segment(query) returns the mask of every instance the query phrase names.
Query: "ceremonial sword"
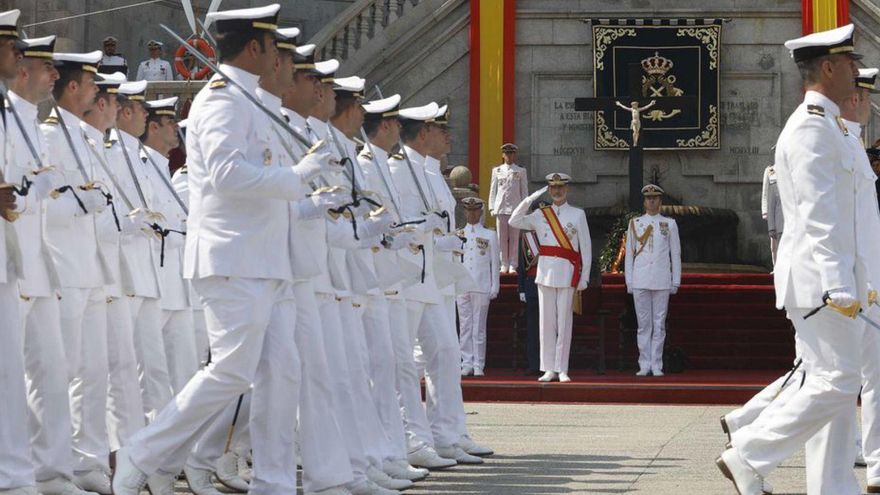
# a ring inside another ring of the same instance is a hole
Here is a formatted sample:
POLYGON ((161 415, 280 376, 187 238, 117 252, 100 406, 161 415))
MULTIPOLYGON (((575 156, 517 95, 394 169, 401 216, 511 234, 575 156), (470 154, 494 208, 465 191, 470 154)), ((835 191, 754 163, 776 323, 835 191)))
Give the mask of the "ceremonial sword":
POLYGON ((144 210, 149 211, 145 197, 145 196, 136 175, 136 172, 128 154, 127 150, 121 130, 117 126, 115 129, 126 163, 133 180, 138 197, 144 210))
MULTIPOLYGON (((7 102, 10 111, 17 125, 31 154, 38 166, 38 170, 34 171, 35 175, 46 168, 39 153, 35 147, 24 127, 21 119, 12 101, 8 97, 8 93, 4 90, 0 90, 2 94, 2 99, 7 102)), ((20 187, 13 186, 13 190, 22 197, 27 195, 32 182, 24 175, 20 187)), ((2 177, 0 177, 0 182, 2 182, 2 177)))
POLYGON ((377 161, 374 149, 372 144, 362 126, 360 132, 365 144, 365 146, 370 154, 373 165, 381 179, 396 214, 398 222, 402 222, 402 217, 400 211, 393 194, 388 180, 382 172, 381 168, 377 161))
MULTIPOLYGON (((805 315, 803 318, 805 320, 816 314, 822 309, 827 306, 841 314, 852 319, 859 318, 869 325, 880 331, 880 324, 865 315, 858 300, 850 306, 844 307, 834 304, 828 291, 823 296, 821 305, 815 308, 805 315)), ((874 294, 869 294, 869 304, 875 304, 876 298, 876 293, 874 294)))
MULTIPOLYGON (((108 193, 101 190, 95 182, 90 179, 76 150, 69 132, 63 118, 62 113, 56 102, 53 100, 52 105, 66 141, 74 157, 78 169, 84 180, 84 184, 78 187, 82 190, 97 190, 105 197, 107 204, 112 206, 112 196, 108 193)), ((87 214, 89 213, 82 202, 74 191, 72 186, 64 186, 57 191, 61 192, 65 189, 71 191, 82 210, 87 214)))

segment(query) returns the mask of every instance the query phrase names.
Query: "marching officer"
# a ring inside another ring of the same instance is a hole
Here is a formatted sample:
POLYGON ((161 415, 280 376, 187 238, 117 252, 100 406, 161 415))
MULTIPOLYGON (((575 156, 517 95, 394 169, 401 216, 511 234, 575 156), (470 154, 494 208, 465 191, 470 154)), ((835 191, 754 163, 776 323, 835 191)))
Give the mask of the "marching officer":
POLYGON ((853 43, 853 24, 785 42, 802 74, 806 91, 803 102, 789 118, 777 142, 775 161, 779 191, 787 227, 780 242, 774 273, 778 308, 785 307, 798 335, 807 372, 803 386, 773 415, 766 414, 732 434, 732 446, 715 462, 741 495, 762 494, 763 478, 822 429, 827 429, 831 440, 807 449, 807 456, 817 462, 815 473, 847 473, 844 480, 831 488, 832 493, 860 493, 860 488, 852 473, 855 404, 861 385, 862 352, 866 330, 864 323, 840 313, 856 312, 868 303, 869 275, 856 261, 876 256, 859 241, 862 224, 856 225, 858 192, 869 179, 855 173, 851 147, 847 142, 848 131, 840 118, 840 104, 853 93, 858 73, 853 43), (829 456, 839 441, 848 446, 844 455, 829 456), (826 301, 827 307, 807 315, 826 301))
POLYGON ((117 53, 116 50, 118 41, 116 37, 112 36, 106 36, 102 43, 103 49, 103 53, 98 66, 99 70, 103 73, 111 74, 116 72, 120 72, 126 75, 128 74, 128 67, 126 59, 122 55, 117 53))
MULTIPOLYGON (((11 175, 11 160, 18 160, 3 153, 0 157, 0 312, 3 316, 0 320, 0 387, 4 392, 3 414, 0 414, 0 483, 0 495, 36 495, 32 453, 28 426, 27 395, 25 387, 25 365, 22 351, 25 325, 19 317, 20 291, 18 280, 25 273, 12 222, 18 217, 18 211, 35 198, 16 197, 12 184, 18 182, 19 174, 11 175)), ((17 67, 27 46, 19 37, 18 22, 20 11, 17 9, 0 13, 0 79, 18 79, 21 75, 17 67)), ((10 139, 10 127, 15 126, 4 101, 0 101, 3 118, 0 124, 0 138, 5 142, 10 139)), ((55 384, 55 400, 60 403, 66 399, 60 392, 66 392, 64 370, 55 384)), ((66 467, 70 468, 70 445, 68 424, 67 438, 58 440, 60 445, 66 444, 68 451, 59 453, 67 459, 66 467)), ((36 130, 36 113, 35 108, 30 113, 29 128, 36 130)), ((15 163, 16 168, 23 167, 29 175, 34 170, 23 163, 15 163)), ((39 84, 46 93, 47 79, 39 84)), ((63 433, 63 425, 56 421, 55 426, 63 433)), ((61 336, 56 333, 55 355, 58 356, 57 338, 61 336)), ((48 328, 40 336, 49 335, 53 328, 48 328)), ((69 486, 69 480, 60 480, 69 486)), ((12 142, 18 146, 18 140, 12 142)))
POLYGON ((510 217, 510 224, 518 229, 535 230, 540 244, 536 283, 538 287, 540 315, 541 370, 545 372, 538 381, 547 382, 557 378, 562 382, 569 382, 568 369, 573 315, 572 308, 575 291, 582 291, 587 287, 592 259, 590 234, 584 210, 567 204, 568 183, 572 179, 566 174, 554 173, 546 176, 547 185, 526 198, 516 208, 510 217), (553 204, 528 213, 531 204, 548 189, 553 204))
POLYGON ((168 61, 161 58, 163 45, 160 41, 150 40, 147 44, 150 58, 141 62, 138 67, 136 80, 157 81, 173 81, 173 76, 171 64, 168 61))
POLYGON ((677 293, 681 280, 681 252, 677 225, 674 219, 660 215, 662 188, 653 184, 648 184, 641 189, 644 198, 645 214, 631 220, 627 231, 625 269, 625 279, 628 292, 633 295, 636 314, 638 322, 639 376, 645 376, 650 372, 655 376, 663 376, 663 352, 665 340, 665 326, 669 295, 677 293))
POLYGON ((494 300, 498 293, 500 281, 498 266, 500 256, 495 232, 481 224, 484 202, 478 197, 468 197, 461 200, 465 213, 467 225, 458 231, 458 235, 465 238, 463 261, 465 266, 476 284, 476 290, 469 291, 457 297, 457 304, 460 323, 460 341, 462 360, 462 375, 484 376, 486 345, 486 325, 490 300, 494 300))
POLYGON ((329 166, 329 155, 309 163, 307 168, 279 167, 265 140, 271 134, 269 118, 241 92, 255 93, 260 76, 270 77, 278 60, 275 38, 279 5, 212 13, 224 62, 219 67, 229 80, 218 74, 194 98, 187 133, 188 169, 192 210, 188 217, 184 273, 204 302, 214 364, 195 375, 170 405, 153 422, 134 437, 130 445, 117 451, 113 487, 115 495, 137 495, 149 476, 173 477, 181 468, 204 427, 253 384, 250 426, 255 467, 249 493, 264 495, 296 491, 295 426, 300 370, 294 334, 295 318, 288 237, 291 229, 288 202, 297 199, 302 183, 329 166), (233 90, 231 81, 242 89, 233 90))
POLYGON ((489 213, 496 217, 498 243, 500 247, 501 257, 500 272, 505 273, 515 273, 518 260, 519 234, 517 228, 509 226, 509 219, 513 210, 528 194, 528 182, 526 169, 515 163, 518 147, 512 143, 506 143, 501 147, 503 163, 492 169, 489 197, 489 213))

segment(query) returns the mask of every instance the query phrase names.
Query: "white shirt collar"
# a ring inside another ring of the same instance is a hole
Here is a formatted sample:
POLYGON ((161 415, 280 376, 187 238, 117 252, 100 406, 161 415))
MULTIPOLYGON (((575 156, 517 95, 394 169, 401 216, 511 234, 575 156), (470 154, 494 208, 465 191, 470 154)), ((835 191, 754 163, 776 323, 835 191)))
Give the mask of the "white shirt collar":
POLYGON ((851 135, 859 136, 861 133, 861 128, 862 128, 861 124, 846 119, 842 119, 846 127, 851 135))
POLYGON ((96 145, 103 145, 104 135, 101 131, 84 121, 80 121, 80 125, 90 139, 94 140, 96 145))
POLYGON ((817 91, 809 90, 804 94, 804 103, 822 106, 828 114, 834 117, 839 116, 840 112, 839 106, 827 97, 817 91))
POLYGON ((11 103, 14 107, 22 121, 23 124, 38 119, 38 107, 16 94, 13 90, 7 92, 11 103))
MULTIPOLYGON (((231 80, 245 88, 249 92, 253 94, 258 86, 259 76, 251 73, 247 71, 231 65, 220 63, 220 70, 231 80)), ((220 75, 215 75, 211 80, 219 79, 220 75)))
POLYGON ((427 158, 422 155, 407 145, 404 145, 404 153, 409 157, 410 161, 414 164, 420 164, 427 158))
POLYGON ((440 174, 440 161, 435 158, 430 156, 426 156, 424 162, 424 166, 426 171, 437 174, 440 174))
POLYGON ((282 114, 286 115, 289 119, 290 125, 296 127, 305 128, 306 124, 306 118, 299 114, 295 111, 288 108, 282 106, 281 110, 282 114))
POLYGON ((282 101, 279 97, 260 87, 256 87, 256 94, 261 102, 268 108, 277 114, 281 112, 282 105, 282 101))
MULTIPOLYGON (((58 106, 58 110, 60 110, 60 116, 68 128, 75 128, 79 127, 79 123, 82 122, 80 118, 63 108, 58 106)), ((54 109, 52 111, 52 115, 57 115, 54 109)))

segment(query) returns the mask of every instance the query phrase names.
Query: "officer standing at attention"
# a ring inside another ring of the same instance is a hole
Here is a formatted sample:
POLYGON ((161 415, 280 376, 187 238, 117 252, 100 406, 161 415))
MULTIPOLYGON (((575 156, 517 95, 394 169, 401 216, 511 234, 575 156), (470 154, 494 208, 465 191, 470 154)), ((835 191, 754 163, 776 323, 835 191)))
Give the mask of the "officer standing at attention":
POLYGON ((469 197, 462 200, 467 223, 465 227, 459 230, 458 235, 465 238, 463 261, 466 268, 476 283, 477 290, 467 292, 458 296, 456 300, 460 323, 460 342, 462 357, 462 376, 484 376, 486 345, 486 327, 489 303, 498 296, 500 279, 498 267, 499 259, 499 251, 494 231, 483 226, 481 222, 484 201, 476 197, 469 197))
POLYGON ((648 184, 641 191, 644 197, 645 214, 631 220, 627 231, 625 269, 627 292, 633 295, 638 327, 639 369, 636 376, 645 376, 650 372, 655 376, 663 376, 663 353, 665 338, 665 326, 669 295, 677 293, 681 280, 681 257, 679 236, 676 221, 659 214, 664 192, 659 186, 648 184))
POLYGON ((507 143, 501 146, 503 163, 492 169, 489 198, 489 213, 497 218, 498 243, 500 247, 501 258, 500 273, 515 273, 518 257, 518 251, 519 233, 517 229, 509 225, 509 219, 513 210, 523 199, 528 193, 528 182, 526 170, 515 163, 518 147, 512 143, 507 143))
POLYGON ((539 291, 541 368, 545 372, 538 381, 548 382, 558 377, 560 382, 571 381, 567 374, 571 340, 573 298, 576 290, 581 291, 587 287, 591 262, 591 240, 584 210, 567 204, 568 183, 571 177, 560 172, 546 175, 547 186, 530 195, 517 206, 510 218, 510 224, 518 229, 535 230, 540 244, 536 283, 539 291), (527 213, 531 204, 548 189, 554 204, 527 213))
POLYGON ((117 39, 113 36, 106 36, 103 41, 103 55, 98 65, 99 70, 103 73, 111 74, 116 72, 120 72, 127 75, 128 71, 128 67, 126 59, 120 54, 116 53, 117 43, 117 39))
POLYGON ((173 77, 171 65, 167 60, 161 59, 163 43, 155 40, 150 40, 147 44, 150 58, 141 62, 138 67, 136 80, 159 81, 172 81, 173 77))
POLYGON ((732 434, 732 446, 715 462, 741 495, 762 494, 763 479, 823 428, 832 440, 807 451, 807 457, 821 460, 820 472, 847 472, 846 481, 833 488, 833 494, 862 493, 852 471, 855 453, 852 448, 855 407, 861 384, 861 354, 866 330, 864 323, 847 315, 868 304, 869 281, 864 268, 857 268, 856 260, 875 255, 857 241, 861 225, 856 225, 857 180, 846 128, 840 117, 840 104, 853 93, 858 72, 855 60, 862 58, 853 50, 853 24, 836 29, 815 33, 785 43, 799 69, 806 90, 803 103, 790 116, 778 140, 775 157, 778 187, 786 221, 774 273, 778 308, 785 307, 801 343, 806 376, 803 386, 773 415, 760 415, 756 421, 732 434), (849 447, 845 455, 825 456, 825 451, 842 441, 849 447), (812 312, 826 301, 828 306, 812 312))

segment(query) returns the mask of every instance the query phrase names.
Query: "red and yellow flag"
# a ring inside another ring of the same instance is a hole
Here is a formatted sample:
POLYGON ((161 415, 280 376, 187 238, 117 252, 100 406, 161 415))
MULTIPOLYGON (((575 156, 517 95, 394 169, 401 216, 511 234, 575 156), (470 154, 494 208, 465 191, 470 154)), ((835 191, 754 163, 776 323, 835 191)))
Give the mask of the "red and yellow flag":
POLYGON ((500 148, 504 142, 515 142, 515 27, 516 0, 472 0, 470 4, 471 12, 470 41, 469 166, 476 183, 481 184, 480 194, 483 199, 488 198, 492 167, 502 162, 500 148))
POLYGON ((802 0, 802 29, 804 35, 816 32, 824 31, 843 26, 850 23, 849 16, 849 0, 802 0))

